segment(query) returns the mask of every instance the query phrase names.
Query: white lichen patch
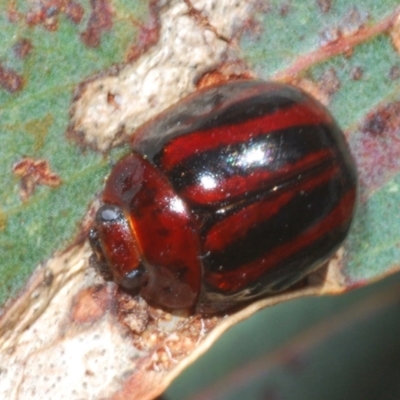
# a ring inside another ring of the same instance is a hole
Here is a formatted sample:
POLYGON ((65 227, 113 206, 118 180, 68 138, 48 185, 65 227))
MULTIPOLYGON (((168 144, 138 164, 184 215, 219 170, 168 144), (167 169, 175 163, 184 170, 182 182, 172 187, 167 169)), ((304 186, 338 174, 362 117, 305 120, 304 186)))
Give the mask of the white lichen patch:
POLYGON ((37 353, 33 353, 26 361, 24 368, 23 378, 19 386, 19 398, 32 400, 45 398, 70 399, 92 399, 105 398, 111 396, 117 387, 121 386, 124 381, 119 381, 124 375, 121 371, 129 370, 134 366, 134 350, 113 326, 106 319, 102 323, 82 332, 55 342, 50 346, 37 353), (120 371, 120 375, 116 375, 114 371, 120 371))
MULTIPOLYGON (((26 362, 41 350, 57 342, 60 337, 61 325, 69 312, 69 306, 72 298, 82 286, 82 280, 87 264, 85 260, 89 251, 88 246, 76 247, 70 251, 54 258, 38 268, 27 285, 21 296, 7 308, 0 322, 0 364, 2 368, 0 374, 0 397, 5 399, 32 398, 32 396, 20 397, 19 390, 20 384, 23 380, 27 371, 26 362)), ((41 393, 40 387, 36 387, 37 392, 41 393)), ((33 371, 37 371, 36 367, 33 371)))
POLYGON ((124 383, 120 381, 123 369, 134 370, 136 361, 140 359, 141 352, 126 339, 125 331, 117 323, 105 304, 104 313, 94 322, 74 321, 71 314, 72 306, 77 295, 90 284, 85 277, 85 271, 88 267, 87 260, 91 252, 89 245, 77 245, 69 251, 50 260, 36 272, 26 291, 5 313, 0 325, 0 399, 37 399, 50 398, 65 399, 102 398, 112 394, 124 383), (52 273, 53 279, 49 280, 42 272, 52 273), (116 376, 115 371, 121 372, 116 376))
POLYGON ((160 12, 160 33, 158 42, 135 61, 120 68, 116 68, 89 80, 80 86, 76 93, 74 102, 71 108, 71 117, 70 134, 78 137, 82 144, 103 151, 118 143, 143 123, 195 89, 195 82, 201 75, 222 63, 237 59, 236 48, 230 41, 236 29, 245 21, 250 9, 250 2, 242 0, 238 1, 223 0, 217 1, 208 0, 191 2, 173 1, 164 6, 160 12))

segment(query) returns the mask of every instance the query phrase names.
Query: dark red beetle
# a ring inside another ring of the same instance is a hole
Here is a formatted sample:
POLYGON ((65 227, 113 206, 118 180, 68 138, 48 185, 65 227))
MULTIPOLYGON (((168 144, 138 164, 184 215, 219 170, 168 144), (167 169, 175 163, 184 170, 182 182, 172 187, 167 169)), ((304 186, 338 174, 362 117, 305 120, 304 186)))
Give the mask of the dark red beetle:
POLYGON ((181 101, 138 129, 132 139, 132 152, 116 164, 107 181, 102 197, 103 206, 99 209, 90 237, 98 267, 125 288, 139 294, 150 303, 167 309, 186 308, 203 313, 221 312, 254 299, 284 290, 327 261, 343 242, 350 227, 357 196, 357 179, 356 168, 343 134, 327 110, 314 99, 294 87, 260 81, 237 81, 201 90, 181 101))

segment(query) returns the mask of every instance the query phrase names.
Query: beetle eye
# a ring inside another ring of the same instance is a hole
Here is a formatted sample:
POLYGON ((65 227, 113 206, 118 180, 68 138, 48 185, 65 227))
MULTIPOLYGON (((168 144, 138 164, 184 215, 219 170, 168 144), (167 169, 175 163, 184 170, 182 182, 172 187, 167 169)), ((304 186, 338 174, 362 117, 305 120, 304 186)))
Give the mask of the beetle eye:
POLYGON ((112 205, 104 205, 97 211, 96 218, 96 222, 99 223, 113 223, 120 222, 124 217, 122 212, 120 208, 112 205))

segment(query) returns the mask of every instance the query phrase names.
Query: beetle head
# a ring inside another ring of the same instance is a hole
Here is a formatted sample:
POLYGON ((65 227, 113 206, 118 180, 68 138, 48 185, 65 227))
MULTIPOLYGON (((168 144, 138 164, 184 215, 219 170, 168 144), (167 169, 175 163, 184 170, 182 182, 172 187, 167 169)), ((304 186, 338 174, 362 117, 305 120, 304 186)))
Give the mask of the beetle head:
POLYGON ((94 225, 89 234, 89 239, 93 252, 93 257, 97 267, 101 274, 107 279, 112 279, 126 289, 135 291, 138 290, 147 283, 147 275, 140 256, 135 238, 128 221, 120 207, 112 205, 103 205, 97 212, 94 225))

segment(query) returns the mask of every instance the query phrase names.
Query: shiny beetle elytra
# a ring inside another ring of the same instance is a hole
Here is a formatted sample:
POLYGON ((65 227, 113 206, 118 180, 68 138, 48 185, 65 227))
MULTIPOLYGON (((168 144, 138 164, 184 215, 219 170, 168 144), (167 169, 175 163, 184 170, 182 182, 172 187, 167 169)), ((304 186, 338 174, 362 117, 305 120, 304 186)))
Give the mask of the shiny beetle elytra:
POLYGON ((286 289, 329 260, 344 240, 351 224, 357 196, 357 175, 355 165, 342 132, 328 111, 318 102, 297 88, 281 84, 250 80, 233 82, 200 90, 184 99, 138 129, 131 139, 132 152, 116 164, 107 180, 90 239, 97 265, 124 288, 140 295, 150 303, 167 309, 186 308, 205 314, 216 313, 286 289))

